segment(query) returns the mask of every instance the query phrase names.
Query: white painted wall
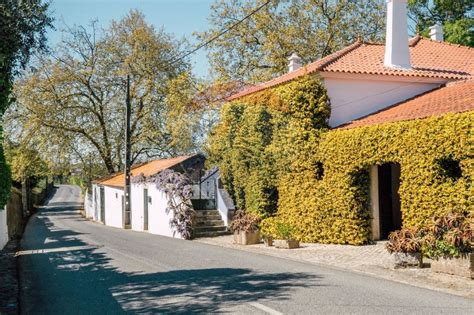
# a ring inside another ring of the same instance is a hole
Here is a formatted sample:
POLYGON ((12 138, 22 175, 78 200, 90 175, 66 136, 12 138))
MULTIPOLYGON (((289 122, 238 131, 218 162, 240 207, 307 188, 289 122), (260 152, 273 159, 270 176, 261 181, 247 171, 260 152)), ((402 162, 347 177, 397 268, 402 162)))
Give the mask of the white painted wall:
POLYGON ((96 185, 94 191, 94 213, 94 217, 96 221, 100 221, 102 222, 100 207, 101 203, 101 197, 100 193, 101 187, 102 186, 96 185))
MULTIPOLYGON (((131 226, 132 230, 140 231, 144 231, 144 189, 148 187, 148 184, 141 183, 143 184, 131 184, 131 209, 132 213, 131 215, 132 219, 131 226)), ((149 212, 151 211, 150 204, 149 205, 149 212)), ((150 227, 150 221, 149 224, 150 227)))
POLYGON ((380 76, 369 76, 344 74, 344 76, 327 72, 320 75, 324 78, 324 83, 331 101, 331 116, 329 122, 330 126, 334 127, 375 112, 438 87, 444 82, 437 81, 427 82, 421 82, 414 79, 396 78, 390 81, 380 76))
POLYGON ((218 189, 217 192, 217 209, 223 221, 225 226, 229 227, 230 221, 229 212, 235 210, 235 207, 233 202, 229 195, 225 189, 218 189))
POLYGON ((6 208, 1 209, 0 207, 0 250, 7 244, 8 240, 8 236, 7 219, 7 213, 6 208))
POLYGON ((148 232, 154 234, 171 237, 182 238, 181 235, 174 234, 170 224, 170 220, 172 217, 171 213, 167 214, 166 211, 167 203, 167 199, 163 192, 157 189, 155 184, 151 183, 143 183, 139 184, 131 184, 131 198, 132 220, 131 226, 133 230, 140 231, 144 231, 144 189, 148 188, 148 232))
POLYGON ((122 211, 122 202, 123 190, 121 189, 111 187, 107 186, 104 186, 105 206, 105 224, 108 226, 123 228, 122 211))
POLYGON ((172 229, 170 225, 170 220, 172 217, 172 213, 166 214, 167 198, 163 192, 157 189, 155 185, 152 184, 148 186, 149 190, 148 193, 151 198, 151 204, 149 204, 149 233, 156 234, 171 237, 182 238, 179 233, 174 234, 172 229))
POLYGON ((88 220, 89 219, 95 220, 94 215, 94 211, 93 194, 89 193, 89 191, 86 191, 84 198, 84 206, 85 216, 88 220))

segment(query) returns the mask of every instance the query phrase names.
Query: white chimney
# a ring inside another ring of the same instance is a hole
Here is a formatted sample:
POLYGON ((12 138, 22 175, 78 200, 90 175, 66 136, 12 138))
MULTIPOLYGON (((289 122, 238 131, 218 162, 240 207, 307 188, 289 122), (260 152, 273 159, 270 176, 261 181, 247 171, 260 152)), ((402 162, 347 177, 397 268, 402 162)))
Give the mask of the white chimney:
POLYGON ((300 57, 295 53, 294 53, 288 58, 289 62, 289 72, 295 71, 295 70, 299 69, 302 65, 302 61, 300 57))
POLYGON ((441 25, 440 25, 437 24, 430 27, 429 28, 430 30, 429 34, 432 40, 437 41, 442 41, 444 40, 444 36, 443 29, 441 25))
POLYGON ((401 69, 411 69, 408 39, 407 10, 407 0, 386 0, 387 4, 387 13, 386 36, 385 54, 384 63, 386 67, 401 69))

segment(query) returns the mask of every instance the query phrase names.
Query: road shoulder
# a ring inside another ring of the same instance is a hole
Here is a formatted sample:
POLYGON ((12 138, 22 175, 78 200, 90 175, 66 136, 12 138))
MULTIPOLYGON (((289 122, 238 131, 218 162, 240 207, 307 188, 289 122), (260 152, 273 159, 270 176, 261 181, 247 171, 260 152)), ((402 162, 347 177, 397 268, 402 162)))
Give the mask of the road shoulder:
POLYGON ((294 261, 307 263, 334 269, 348 271, 423 288, 464 297, 474 300, 474 294, 472 289, 473 281, 469 279, 457 276, 437 273, 433 272, 428 268, 418 269, 392 269, 387 266, 388 253, 385 252, 383 244, 362 246, 337 245, 309 244, 303 243, 299 249, 277 249, 274 247, 268 247, 263 244, 249 245, 241 245, 233 244, 232 236, 220 236, 222 237, 204 238, 197 239, 193 241, 212 245, 229 248, 276 257, 282 258, 294 261))
POLYGON ((19 287, 17 263, 17 259, 16 252, 19 244, 17 240, 12 240, 7 244, 3 250, 0 250, 0 314, 15 314, 19 313, 19 287))

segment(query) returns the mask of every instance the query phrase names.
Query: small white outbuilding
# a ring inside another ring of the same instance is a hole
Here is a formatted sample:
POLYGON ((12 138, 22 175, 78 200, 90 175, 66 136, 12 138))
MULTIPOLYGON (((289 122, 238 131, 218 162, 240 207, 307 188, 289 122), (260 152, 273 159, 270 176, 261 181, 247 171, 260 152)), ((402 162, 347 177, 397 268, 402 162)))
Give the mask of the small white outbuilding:
MULTIPOLYGON (((218 186, 219 178, 217 170, 204 172, 204 156, 197 154, 196 155, 175 157, 175 158, 155 160, 132 167, 131 173, 132 177, 139 176, 150 178, 164 170, 169 169, 185 174, 192 180, 193 197, 192 202, 200 220, 198 230, 204 228, 210 232, 226 232, 235 207, 224 190, 218 186), (218 212, 221 217, 222 225, 213 222, 212 226, 207 227, 205 219, 206 211, 200 215, 200 210, 218 212)), ((165 236, 183 238, 170 224, 173 215, 171 211, 167 211, 168 198, 163 191, 159 189, 155 183, 145 180, 131 183, 131 208, 130 229, 137 231, 142 231, 165 236)), ((107 178, 95 181, 92 186, 91 193, 86 195, 85 202, 85 213, 87 218, 100 222, 105 225, 120 228, 125 228, 124 211, 124 174, 119 174, 107 178)), ((200 237, 205 235, 199 232, 200 237)))

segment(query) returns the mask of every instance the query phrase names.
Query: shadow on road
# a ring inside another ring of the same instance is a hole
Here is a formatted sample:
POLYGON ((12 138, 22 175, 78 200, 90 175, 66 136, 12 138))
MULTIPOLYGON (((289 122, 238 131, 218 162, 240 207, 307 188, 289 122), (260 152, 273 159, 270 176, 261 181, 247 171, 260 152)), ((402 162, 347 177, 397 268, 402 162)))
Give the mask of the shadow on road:
POLYGON ((58 204, 50 203, 48 207, 43 208, 38 216, 33 217, 28 227, 30 231, 24 241, 25 246, 22 250, 41 249, 51 249, 51 252, 23 254, 20 259, 24 275, 23 278, 21 300, 24 313, 35 313, 39 312, 50 313, 97 313, 148 312, 171 313, 212 313, 221 310, 225 306, 270 298, 274 300, 287 299, 293 289, 318 285, 319 276, 305 273, 261 273, 242 268, 220 268, 179 270, 151 273, 123 272, 113 266, 109 257, 96 248, 89 248, 74 250, 74 247, 85 247, 90 246, 78 237, 82 234, 66 229, 60 229, 52 224, 49 217, 58 215, 67 216, 74 220, 78 216, 76 204, 58 204))

